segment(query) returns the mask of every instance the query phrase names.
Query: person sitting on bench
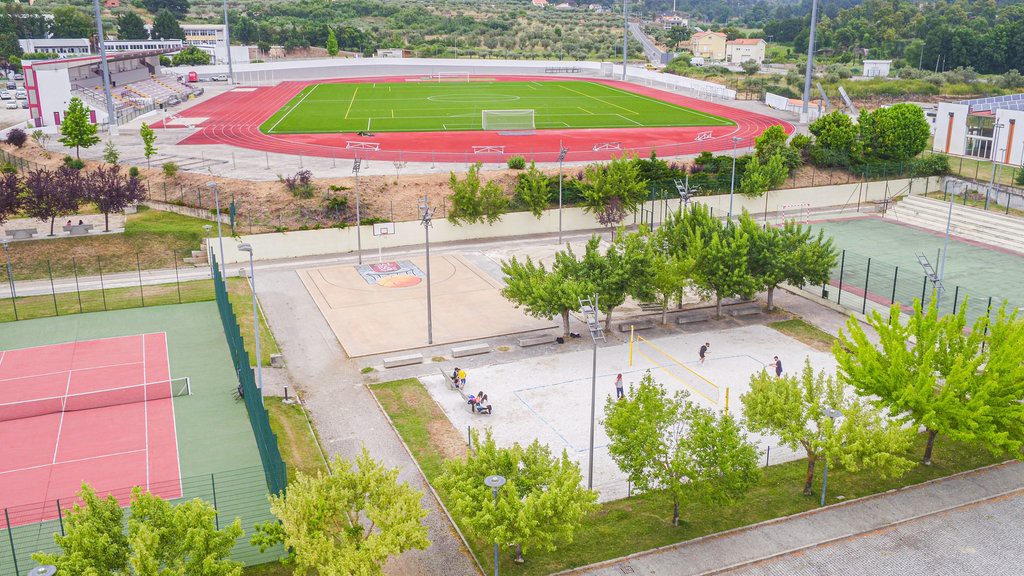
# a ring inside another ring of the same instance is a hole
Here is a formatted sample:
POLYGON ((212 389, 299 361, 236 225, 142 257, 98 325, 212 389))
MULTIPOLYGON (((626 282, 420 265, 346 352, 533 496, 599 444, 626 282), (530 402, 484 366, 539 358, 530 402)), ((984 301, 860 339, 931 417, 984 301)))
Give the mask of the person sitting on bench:
POLYGON ((450 377, 451 378, 451 382, 454 387, 459 388, 459 373, 460 369, 459 367, 455 367, 450 377))
POLYGON ((488 398, 486 394, 482 393, 476 397, 472 405, 475 412, 482 414, 491 414, 491 408, 489 404, 486 404, 488 398))

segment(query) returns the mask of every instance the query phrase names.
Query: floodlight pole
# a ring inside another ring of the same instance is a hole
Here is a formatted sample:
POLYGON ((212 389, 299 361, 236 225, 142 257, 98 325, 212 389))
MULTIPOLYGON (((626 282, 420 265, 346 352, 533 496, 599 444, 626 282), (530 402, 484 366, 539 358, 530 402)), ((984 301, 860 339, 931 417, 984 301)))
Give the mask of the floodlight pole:
POLYGON ((736 154, 736 149, 737 143, 742 139, 739 137, 732 137, 733 147, 733 154, 731 183, 729 201, 728 220, 730 223, 733 209, 733 200, 735 185, 736 154))
POLYGON ((111 87, 107 57, 104 42, 104 37, 103 26, 100 11, 99 0, 93 0, 94 16, 97 29, 97 42, 103 79, 105 100, 108 117, 107 121, 108 127, 108 133, 113 136, 117 134, 117 118, 113 101, 111 87))
POLYGON ((238 250, 249 253, 250 267, 250 279, 252 295, 256 363, 257 387, 260 392, 261 404, 263 400, 263 392, 262 365, 260 338, 260 325, 258 311, 258 303, 255 282, 255 278, 253 256, 253 249, 251 245, 247 243, 243 243, 238 246, 238 250))
MULTIPOLYGON (((943 282, 944 272, 951 228, 951 223, 954 201, 954 195, 950 193, 950 199, 943 247, 942 256, 939 266, 936 285, 936 310, 940 306, 942 294, 944 290, 943 282)), ((965 188, 965 196, 967 192, 965 188)))
POLYGON ((214 191, 218 237, 219 242, 220 260, 221 277, 226 280, 226 265, 224 261, 224 247, 223 242, 221 214, 219 200, 219 186, 215 181, 211 181, 206 185, 214 191))
POLYGON ((6 266, 11 295, 11 300, 15 317, 15 321, 19 319, 17 310, 16 299, 16 291, 12 271, 12 266, 9 252, 10 248, 10 240, 7 238, 0 238, 6 259, 6 266))
POLYGON ((431 288, 430 265, 429 242, 429 230, 432 225, 432 218, 434 210, 429 207, 429 197, 425 194, 423 199, 423 203, 420 207, 422 213, 421 222, 424 227, 425 235, 425 254, 426 276, 427 306, 427 317, 428 345, 432 345, 432 311, 431 288))
POLYGON ((563 162, 569 150, 563 146, 560 141, 560 150, 558 158, 559 166, 559 215, 558 228, 559 232, 558 237, 558 244, 562 245, 563 223, 563 190, 562 186, 563 178, 563 162))
MULTIPOLYGON (((823 479, 821 498, 821 506, 825 506, 827 482, 828 462, 827 456, 824 463, 823 479)), ((833 426, 836 419, 843 414, 838 410, 830 408, 826 408, 824 414, 833 421, 833 426)))
POLYGON ((593 298, 580 298, 580 311, 584 318, 593 341, 592 389, 591 400, 589 444, 588 469, 588 489, 592 489, 593 483, 594 437, 596 401, 596 377, 598 340, 605 340, 603 328, 598 320, 598 294, 594 294, 593 298))
POLYGON ((362 265, 361 236, 361 205, 359 187, 359 174, 361 167, 361 158, 355 156, 353 163, 353 172, 355 175, 356 212, 357 248, 357 252, 358 264, 362 265))
POLYGON ((622 80, 626 82, 627 76, 628 44, 628 0, 623 0, 624 35, 623 36, 623 63, 622 80))
POLYGON ((233 72, 233 66, 230 42, 230 37, 228 17, 228 11, 227 0, 224 0, 223 5, 223 12, 225 32, 225 42, 227 55, 229 84, 235 84, 233 72))
POLYGON ((801 122, 805 123, 809 121, 809 101, 811 90, 811 83, 813 72, 813 65, 815 42, 816 30, 817 10, 818 4, 817 0, 812 0, 812 7, 808 45, 808 49, 803 96, 802 97, 801 122))

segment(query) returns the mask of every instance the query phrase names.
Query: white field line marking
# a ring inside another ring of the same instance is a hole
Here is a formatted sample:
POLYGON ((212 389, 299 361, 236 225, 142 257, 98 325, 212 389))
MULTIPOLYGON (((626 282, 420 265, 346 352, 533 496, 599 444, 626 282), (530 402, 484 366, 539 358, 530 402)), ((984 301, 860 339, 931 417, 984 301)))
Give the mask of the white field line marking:
POLYGON ((314 84, 310 90, 290 109, 269 129, 269 133, 273 133, 275 128, 292 112, 299 107, 302 103, 320 84, 314 84))
POLYGON ((345 121, 349 118, 349 114, 356 98, 357 92, 358 94, 358 85, 353 93, 344 117, 345 121))
MULTIPOLYGON (((55 464, 56 462, 63 422, 65 414, 64 406, 62 403, 62 409, 59 422, 59 425, 55 442, 54 451, 51 464, 55 464)), ((69 394, 70 384, 72 374, 69 370, 68 374, 65 393, 64 395, 65 401, 68 394, 69 394)))
POLYGON ((643 126, 644 125, 635 121, 625 117, 620 114, 616 114, 616 116, 639 126, 643 126))
MULTIPOLYGON (((181 472, 181 463, 180 450, 177 441, 176 420, 176 416, 173 397, 171 400, 172 421, 173 429, 173 437, 175 445, 175 455, 177 459, 178 468, 179 493, 184 496, 183 483, 183 476, 181 472)), ((170 351, 167 342, 167 334, 163 331, 164 341, 164 348, 167 361, 167 375, 169 379, 171 375, 170 358, 170 351)), ((191 395, 191 389, 189 391, 191 395)))
POLYGON ((150 471, 148 435, 148 398, 146 386, 147 379, 146 368, 146 350, 145 337, 142 337, 142 344, 143 370, 143 385, 144 403, 143 401, 144 415, 145 445, 146 461, 146 490, 149 491, 150 487, 150 471))
POLYGON ((714 120, 720 123, 717 125, 723 125, 727 126, 729 124, 720 124, 722 118, 716 117, 706 113, 701 112, 695 109, 686 107, 680 105, 674 104, 643 95, 630 92, 616 87, 599 84, 605 88, 623 93, 632 96, 641 98, 658 104, 676 109, 685 111, 714 120))
POLYGON ((0 475, 8 474, 37 469, 48 467, 54 465, 68 464, 110 457, 136 453, 144 451, 144 449, 136 449, 134 450, 130 450, 86 457, 56 462, 49 464, 41 464, 32 466, 9 470, 0 471, 0 475))
POLYGON ((625 111, 630 114, 637 115, 638 113, 630 109, 604 100, 595 96, 593 96, 566 86, 559 84, 558 86, 564 89, 594 100, 606 105, 615 107, 625 111))
POLYGON ((94 370, 138 364, 141 362, 126 362, 128 363, 113 364, 74 369, 32 374, 21 376, 5 378, 0 378, 0 382, 4 382, 8 381, 45 376, 57 374, 62 374, 66 372, 72 372, 81 371, 94 370))

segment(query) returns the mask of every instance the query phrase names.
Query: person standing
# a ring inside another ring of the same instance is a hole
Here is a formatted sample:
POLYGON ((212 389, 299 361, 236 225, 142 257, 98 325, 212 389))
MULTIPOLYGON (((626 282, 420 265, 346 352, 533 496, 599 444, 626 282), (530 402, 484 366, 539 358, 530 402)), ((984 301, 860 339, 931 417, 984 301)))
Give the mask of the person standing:
POLYGON ((781 377, 783 371, 783 367, 781 361, 778 356, 774 356, 774 361, 769 365, 774 367, 776 378, 781 377))
POLYGON ((707 341, 700 347, 699 354, 699 362, 702 366, 705 361, 706 355, 709 349, 710 345, 707 341))
POLYGON ((621 399, 624 395, 623 377, 621 373, 619 373, 615 381, 616 399, 621 399))

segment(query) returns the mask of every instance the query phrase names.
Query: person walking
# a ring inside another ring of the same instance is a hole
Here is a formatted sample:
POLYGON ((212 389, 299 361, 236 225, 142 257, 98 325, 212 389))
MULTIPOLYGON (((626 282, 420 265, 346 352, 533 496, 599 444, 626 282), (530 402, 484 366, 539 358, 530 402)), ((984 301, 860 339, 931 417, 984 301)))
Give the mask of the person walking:
POLYGON ((776 378, 781 377, 783 371, 783 367, 781 361, 778 356, 774 356, 774 361, 768 366, 774 366, 776 378))
POLYGON ((707 341, 700 349, 699 352, 699 362, 702 366, 705 361, 706 355, 709 349, 710 345, 707 341))
POLYGON ((616 399, 620 399, 624 396, 623 377, 621 373, 619 373, 615 381, 616 399))

